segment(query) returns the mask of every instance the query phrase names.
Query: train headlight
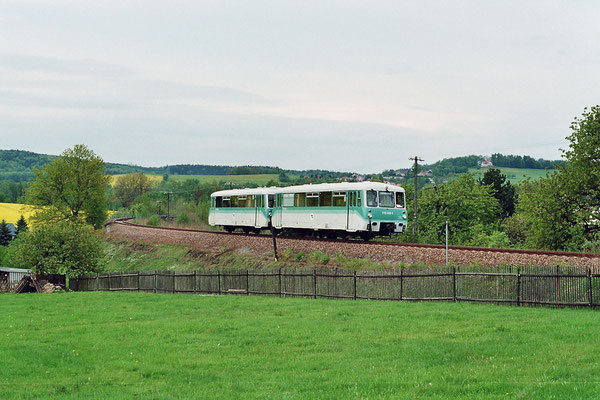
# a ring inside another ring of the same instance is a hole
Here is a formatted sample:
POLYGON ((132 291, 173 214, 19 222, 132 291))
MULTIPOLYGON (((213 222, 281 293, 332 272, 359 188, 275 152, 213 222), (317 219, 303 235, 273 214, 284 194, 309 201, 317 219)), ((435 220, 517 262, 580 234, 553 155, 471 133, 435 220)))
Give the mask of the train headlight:
POLYGON ((403 219, 407 220, 405 219, 407 219, 407 215, 405 213, 403 216, 403 219))
POLYGON ((372 214, 370 212, 368 215, 369 220, 370 219, 372 218, 372 214))

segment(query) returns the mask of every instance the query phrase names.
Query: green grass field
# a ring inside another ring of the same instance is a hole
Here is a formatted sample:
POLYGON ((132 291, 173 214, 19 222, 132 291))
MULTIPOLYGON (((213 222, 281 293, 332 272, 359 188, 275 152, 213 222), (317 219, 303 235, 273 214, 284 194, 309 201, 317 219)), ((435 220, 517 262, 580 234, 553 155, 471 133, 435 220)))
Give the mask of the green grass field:
POLYGON ((279 174, 256 174, 254 175, 170 175, 168 180, 181 181, 192 179, 196 179, 200 181, 200 183, 225 182, 230 182, 234 184, 254 183, 262 186, 266 185, 269 181, 274 180, 275 182, 279 182, 279 174))
POLYGON ((88 292, 45 295, 0 295, 0 393, 2 398, 129 398, 273 399, 419 398, 462 399, 499 398, 535 399, 542 398, 597 398, 600 392, 598 351, 600 344, 598 311, 583 309, 518 308, 490 305, 439 303, 415 303, 277 298, 271 297, 166 295, 131 293, 88 292))
MULTIPOLYGON (((547 171, 543 169, 525 169, 513 168, 497 167, 502 173, 506 175, 508 180, 513 184, 517 184, 524 180, 528 178, 537 179, 541 177, 545 177, 547 171)), ((483 168, 478 169, 474 168, 470 168, 468 173, 474 173, 476 179, 483 178, 483 175, 487 169, 483 168)))

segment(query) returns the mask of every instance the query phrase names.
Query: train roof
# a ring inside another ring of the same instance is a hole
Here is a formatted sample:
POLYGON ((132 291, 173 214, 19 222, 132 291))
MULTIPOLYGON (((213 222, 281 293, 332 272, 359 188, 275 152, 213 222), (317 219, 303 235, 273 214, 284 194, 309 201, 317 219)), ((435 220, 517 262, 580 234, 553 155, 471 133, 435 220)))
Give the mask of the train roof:
POLYGON ((310 192, 339 191, 358 190, 397 191, 404 192, 403 188, 394 184, 366 181, 364 182, 350 182, 334 183, 312 184, 299 185, 284 187, 266 187, 247 189, 236 189, 224 190, 212 193, 211 196, 230 196, 249 195, 264 194, 310 192))

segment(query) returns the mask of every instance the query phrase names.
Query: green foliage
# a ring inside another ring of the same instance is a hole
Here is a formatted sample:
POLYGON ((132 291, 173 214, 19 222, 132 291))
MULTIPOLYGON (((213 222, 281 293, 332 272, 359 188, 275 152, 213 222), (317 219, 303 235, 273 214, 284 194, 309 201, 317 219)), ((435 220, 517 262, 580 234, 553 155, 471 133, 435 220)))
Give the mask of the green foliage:
POLYGON ((17 222, 16 230, 16 234, 17 236, 22 233, 28 231, 29 229, 28 225, 23 215, 22 214, 20 218, 17 222))
POLYGON ((3 219, 0 224, 0 246, 8 246, 13 237, 12 236, 9 228, 8 225, 4 219, 3 219))
POLYGON ((104 165, 103 161, 84 145, 75 145, 73 149, 68 149, 41 170, 34 170, 35 178, 31 183, 27 191, 27 203, 35 207, 34 220, 40 223, 53 221, 68 220, 75 221, 81 218, 98 229, 107 218, 106 207, 106 189, 109 182, 109 177, 103 173, 104 165))
POLYGON ((152 226, 158 226, 160 222, 160 219, 158 215, 152 215, 148 220, 146 224, 152 226))
POLYGON ((516 213, 502 221, 502 228, 508 239, 511 246, 516 247, 525 247, 526 242, 528 234, 526 216, 522 213, 516 213))
POLYGON ((331 259, 329 255, 318 250, 314 251, 311 251, 308 256, 307 259, 310 263, 315 264, 323 265, 327 265, 331 259))
POLYGON ((471 239, 468 244, 472 246, 480 247, 493 248, 508 248, 510 245, 510 241, 506 233, 496 230, 490 231, 480 224, 471 227, 471 239))
POLYGON ((119 176, 113 186, 113 191, 115 196, 125 208, 131 205, 136 198, 150 191, 154 185, 152 180, 146 174, 139 173, 126 174, 128 175, 119 176))
POLYGON ((445 224, 448 219, 450 240, 451 244, 468 244, 472 238, 474 226, 479 225, 484 226, 491 232, 495 226, 500 208, 498 201, 493 197, 490 186, 478 185, 472 175, 466 174, 456 179, 435 188, 421 191, 422 194, 419 199, 419 235, 430 243, 443 243, 445 239, 445 224))
POLYGON ((554 169, 556 165, 560 165, 564 163, 560 160, 553 160, 535 159, 529 156, 509 155, 505 155, 498 153, 496 153, 491 155, 491 161, 495 167, 501 167, 517 168, 536 169, 554 169))
POLYGON ((101 242, 89 226, 70 221, 60 221, 60 222, 44 224, 29 232, 25 232, 19 236, 18 243, 15 254, 15 264, 22 268, 30 269, 36 273, 50 274, 54 273, 63 274, 72 277, 101 270, 100 259, 102 255, 101 242))
POLYGON ((187 213, 183 212, 181 214, 180 213, 176 219, 177 224, 182 225, 187 224, 190 222, 190 218, 187 213))
POLYGON ((483 177, 479 182, 482 185, 486 185, 491 186, 493 195, 497 199, 502 210, 499 214, 499 218, 503 219, 510 216, 514 213, 516 196, 514 186, 506 179, 506 175, 502 174, 498 169, 493 168, 486 171, 483 177))

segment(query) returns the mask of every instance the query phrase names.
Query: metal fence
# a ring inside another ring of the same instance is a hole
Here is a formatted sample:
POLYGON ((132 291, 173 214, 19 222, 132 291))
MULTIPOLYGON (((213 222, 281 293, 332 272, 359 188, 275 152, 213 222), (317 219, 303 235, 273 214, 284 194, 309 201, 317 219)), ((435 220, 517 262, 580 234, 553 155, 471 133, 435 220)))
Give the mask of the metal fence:
POLYGON ((515 305, 600 306, 600 274, 588 269, 573 267, 529 267, 525 268, 505 267, 458 268, 432 267, 361 271, 320 268, 316 269, 233 270, 161 271, 143 271, 110 273, 81 276, 70 280, 70 289, 81 291, 134 291, 162 293, 219 294, 291 296, 322 298, 332 298, 413 301, 459 301, 505 303, 515 305))

